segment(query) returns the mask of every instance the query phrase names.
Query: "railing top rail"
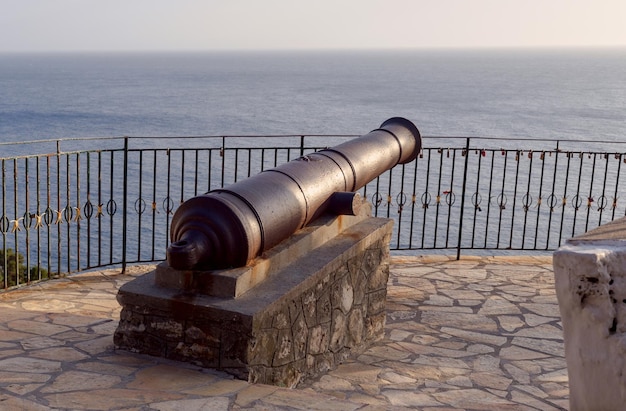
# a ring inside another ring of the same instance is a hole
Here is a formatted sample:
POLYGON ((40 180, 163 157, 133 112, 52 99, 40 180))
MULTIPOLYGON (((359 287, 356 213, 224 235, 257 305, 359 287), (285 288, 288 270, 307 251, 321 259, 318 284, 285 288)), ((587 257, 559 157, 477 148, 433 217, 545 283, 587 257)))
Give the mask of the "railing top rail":
MULTIPOLYGON (((229 139, 246 138, 290 138, 309 137, 322 138, 329 137, 351 138, 358 137, 358 134, 314 134, 303 133, 299 134, 249 134, 219 135, 188 135, 166 136, 112 136, 72 137, 32 140, 0 142, 0 146, 37 144, 42 143, 51 143, 77 141, 109 141, 129 139, 170 139, 177 138, 190 139, 225 138, 229 139)), ((551 142, 584 143, 615 144, 621 143, 620 141, 598 140, 584 140, 574 139, 531 137, 513 137, 507 136, 503 137, 493 136, 472 136, 450 135, 423 135, 422 138, 426 139, 431 139, 435 141, 439 139, 457 140, 465 140, 469 139, 474 140, 519 141, 536 141, 551 142)))
MULTIPOLYGON (((330 139, 355 138, 359 135, 345 134, 271 134, 263 135, 252 134, 248 135, 145 136, 76 137, 9 142, 0 142, 0 151, 4 151, 0 156, 3 161, 23 158, 40 157, 89 152, 107 152, 128 149, 132 151, 145 149, 143 143, 124 145, 123 142, 143 141, 148 140, 159 141, 187 139, 191 141, 209 139, 216 142, 216 148, 227 148, 227 141, 245 141, 249 143, 245 147, 240 145, 236 148, 243 149, 270 148, 267 141, 260 140, 266 138, 279 139, 290 139, 299 138, 300 142, 291 144, 291 148, 318 148, 324 146, 323 140, 309 141, 305 144, 304 138, 330 139), (72 145, 70 150, 63 150, 62 143, 73 143, 81 141, 90 143, 83 148, 72 145), (3 147, 15 147, 17 151, 13 153, 6 153, 3 147), (102 142, 101 146, 97 148, 86 148, 93 147, 95 141, 102 142), (249 142, 255 139, 259 139, 258 144, 249 142)), ((535 149, 539 151, 597 152, 618 153, 625 152, 616 147, 623 147, 624 142, 601 140, 574 140, 550 138, 477 136, 427 136, 423 136, 424 144, 424 149, 451 148, 463 148, 492 150, 520 150, 535 149)), ((156 150, 169 150, 174 148, 159 144, 149 148, 156 150)), ((202 147, 193 147, 183 144, 182 149, 199 149, 202 147)), ((285 145, 279 148, 289 148, 285 145)))
POLYGON ((44 143, 54 143, 68 141, 92 141, 115 140, 122 140, 126 137, 112 136, 105 137, 73 137, 53 139, 46 139, 32 140, 18 141, 0 142, 0 146, 17 145, 24 145, 44 143))

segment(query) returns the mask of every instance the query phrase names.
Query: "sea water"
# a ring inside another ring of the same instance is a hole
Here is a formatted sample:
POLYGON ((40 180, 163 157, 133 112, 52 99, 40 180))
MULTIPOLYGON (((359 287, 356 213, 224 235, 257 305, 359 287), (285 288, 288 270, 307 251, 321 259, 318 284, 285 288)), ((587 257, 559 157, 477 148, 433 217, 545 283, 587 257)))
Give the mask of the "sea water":
POLYGON ((0 54, 0 142, 78 137, 302 134, 364 134, 389 117, 402 116, 414 121, 424 136, 480 136, 602 141, 623 141, 626 129, 626 48, 604 49, 326 51, 147 53, 0 54))

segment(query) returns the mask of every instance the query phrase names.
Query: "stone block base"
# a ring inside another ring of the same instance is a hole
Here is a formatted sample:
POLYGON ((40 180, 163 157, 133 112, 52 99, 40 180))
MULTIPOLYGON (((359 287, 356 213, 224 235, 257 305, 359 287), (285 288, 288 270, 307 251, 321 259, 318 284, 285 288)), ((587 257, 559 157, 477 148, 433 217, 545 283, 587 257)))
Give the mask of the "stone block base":
MULTIPOLYGON (((119 325, 114 336, 115 345, 120 348, 223 370, 247 381, 293 387, 303 378, 315 376, 334 368, 352 353, 359 352, 384 335, 386 288, 389 271, 389 245, 392 224, 391 220, 367 217, 360 219, 337 235, 269 276, 262 282, 236 298, 207 295, 183 289, 157 286, 154 271, 122 286, 117 297, 123 308, 119 325)), ((197 275, 211 275, 205 271, 197 275)))
POLYGON ((557 295, 563 324, 565 351, 569 378, 571 411, 594 410, 623 410, 626 403, 626 240, 626 220, 622 219, 589 232, 570 241, 554 253, 553 260, 557 295))

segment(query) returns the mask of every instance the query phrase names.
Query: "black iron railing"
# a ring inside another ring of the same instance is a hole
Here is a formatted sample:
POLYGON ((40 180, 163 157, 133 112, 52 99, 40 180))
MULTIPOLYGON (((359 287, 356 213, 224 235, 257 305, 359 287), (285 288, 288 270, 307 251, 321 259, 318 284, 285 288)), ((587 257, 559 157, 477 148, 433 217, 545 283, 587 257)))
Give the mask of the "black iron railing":
MULTIPOLYGON (((0 290, 63 274, 100 267, 164 260, 168 242, 170 219, 177 206, 190 197, 224 186, 306 154, 357 136, 248 136, 244 137, 210 137, 75 139, 0 145, 0 290)), ((489 253, 552 251, 560 246, 564 240, 626 214, 625 187, 620 181, 626 159, 626 145, 614 143, 495 139, 458 137, 424 137, 424 149, 416 161, 395 168, 368 184, 361 192, 373 203, 375 215, 395 219, 391 249, 399 252, 411 250, 443 250, 460 256, 462 252, 489 253)))

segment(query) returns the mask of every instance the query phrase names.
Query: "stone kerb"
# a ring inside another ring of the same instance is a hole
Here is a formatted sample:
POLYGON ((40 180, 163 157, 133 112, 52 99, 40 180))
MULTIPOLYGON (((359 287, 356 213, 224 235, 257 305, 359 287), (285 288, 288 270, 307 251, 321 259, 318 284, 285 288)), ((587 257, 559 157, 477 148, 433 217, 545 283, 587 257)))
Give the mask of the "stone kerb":
POLYGON ((120 348, 173 359, 191 362, 207 367, 221 369, 247 381, 293 387, 304 378, 315 376, 334 368, 350 354, 364 350, 370 343, 382 337, 384 331, 386 288, 389 272, 389 243, 391 236, 392 220, 367 217, 350 224, 342 224, 343 230, 323 244, 296 258, 289 264, 237 298, 220 297, 184 291, 176 287, 169 288, 156 285, 154 271, 122 286, 117 299, 123 307, 119 325, 114 337, 116 346, 120 348))
POLYGON ((570 410, 574 411, 595 409, 602 410, 613 410, 622 409, 626 403, 626 219, 620 219, 569 241, 554 253, 553 259, 556 289, 563 325, 565 350, 570 389, 570 410))

